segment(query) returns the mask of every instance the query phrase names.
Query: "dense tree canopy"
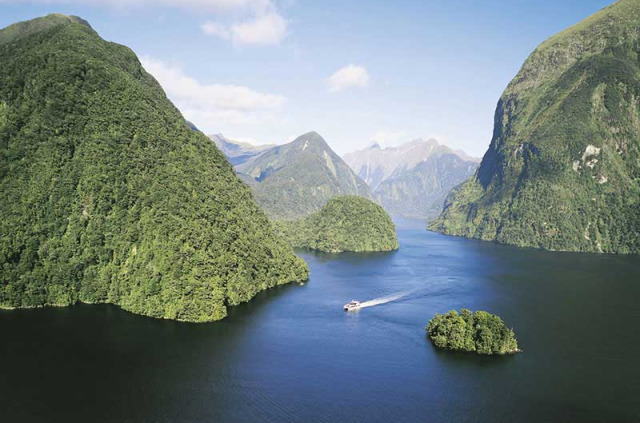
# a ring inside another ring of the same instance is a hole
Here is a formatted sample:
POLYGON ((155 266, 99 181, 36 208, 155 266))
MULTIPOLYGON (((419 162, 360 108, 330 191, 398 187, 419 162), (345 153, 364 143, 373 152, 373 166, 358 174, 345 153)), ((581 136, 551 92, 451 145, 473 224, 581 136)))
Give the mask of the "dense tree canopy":
POLYGON ((373 199, 370 189, 337 154, 333 151, 322 137, 316 132, 309 132, 289 143, 268 149, 237 167, 238 172, 249 182, 258 203, 272 219, 289 220, 301 218, 318 211, 333 197, 345 195, 356 195, 367 198, 373 199))
POLYGON ((483 311, 472 312, 463 308, 459 313, 453 310, 443 315, 436 314, 426 328, 429 337, 436 347, 456 351, 469 352, 486 355, 515 353, 519 351, 514 332, 505 326, 500 317, 483 311))
POLYGON ((278 222, 277 226, 294 247, 310 249, 327 252, 358 252, 391 251, 399 248, 395 230, 395 225, 383 208, 369 200, 358 196, 342 196, 332 198, 320 211, 297 221, 286 221, 278 222))
POLYGON ((192 131, 152 76, 146 73, 134 53, 126 47, 104 41, 82 20, 61 15, 54 15, 11 26, 0 32, 0 307, 20 307, 105 302, 116 304, 129 311, 155 317, 191 321, 211 321, 225 317, 228 306, 249 300, 259 291, 280 284, 307 279, 308 269, 286 242, 274 234, 272 226, 256 204, 249 189, 236 176, 230 164, 205 135, 192 131))
POLYGON ((502 95, 496 110, 493 139, 476 176, 452 192, 439 219, 431 224, 431 229, 446 233, 524 246, 558 250, 625 253, 640 253, 640 111, 637 100, 640 96, 640 33, 640 2, 636 0, 620 0, 578 24, 552 37, 537 48, 502 95))

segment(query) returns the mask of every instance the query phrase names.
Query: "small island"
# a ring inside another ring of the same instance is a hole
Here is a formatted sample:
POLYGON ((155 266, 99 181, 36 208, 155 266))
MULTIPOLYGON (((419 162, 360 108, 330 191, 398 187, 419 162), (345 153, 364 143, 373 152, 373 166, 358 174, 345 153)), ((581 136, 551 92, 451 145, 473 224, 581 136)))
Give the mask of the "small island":
POLYGON ((310 249, 323 252, 335 253, 342 252, 376 252, 397 250, 399 246, 395 230, 395 225, 392 220, 382 207, 367 199, 357 196, 342 196, 332 198, 321 210, 304 218, 293 221, 281 221, 276 223, 276 228, 289 242, 293 247, 310 249))
POLYGON ((454 351, 459 351, 487 355, 502 355, 520 352, 513 330, 507 328, 501 318, 485 311, 478 311, 474 313, 466 309, 461 309, 459 314, 455 309, 443 315, 437 314, 431 320, 426 328, 429 338, 436 347, 454 351))

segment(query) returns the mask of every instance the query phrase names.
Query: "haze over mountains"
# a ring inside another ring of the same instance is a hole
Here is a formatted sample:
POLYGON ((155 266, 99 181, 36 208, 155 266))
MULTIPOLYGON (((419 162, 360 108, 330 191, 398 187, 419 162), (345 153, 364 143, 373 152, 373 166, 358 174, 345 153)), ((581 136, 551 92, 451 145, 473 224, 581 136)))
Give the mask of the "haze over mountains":
POLYGON ((480 159, 471 157, 459 150, 455 151, 444 145, 440 145, 436 139, 425 140, 417 139, 399 146, 382 148, 378 142, 364 149, 345 154, 343 158, 356 173, 375 191, 382 182, 390 177, 397 171, 409 170, 430 157, 446 154, 453 154, 465 161, 479 162, 480 159))
POLYGON ((341 195, 356 195, 373 200, 370 189, 329 146, 317 132, 309 132, 286 144, 267 149, 236 166, 236 170, 243 180, 249 183, 257 201, 270 217, 277 219, 294 219, 308 215, 319 210, 333 197, 341 195))
POLYGON ((230 140, 221 135, 209 136, 236 168, 240 178, 251 186, 258 202, 273 219, 295 219, 319 210, 330 198, 340 195, 357 195, 374 200, 384 207, 387 212, 396 216, 416 218, 434 218, 441 212, 444 201, 451 189, 473 175, 478 166, 479 159, 470 157, 461 151, 455 151, 433 139, 427 141, 419 139, 396 147, 381 148, 377 143, 365 149, 347 154, 341 159, 317 133, 313 132, 302 136, 290 143, 277 146, 257 146, 230 140))
POLYGON ((383 206, 390 214, 398 216, 424 218, 433 218, 439 214, 449 191, 472 175, 478 167, 479 159, 472 158, 460 151, 455 151, 433 139, 425 140, 420 139, 395 147, 381 148, 377 143, 368 148, 347 154, 343 158, 356 173, 368 183, 377 202, 383 206))
POLYGON ((241 165, 264 151, 276 146, 274 145, 253 145, 249 143, 227 139, 224 135, 220 134, 207 135, 213 140, 216 145, 225 155, 234 166, 241 165))
POLYGON ((453 192, 441 217, 430 227, 444 233, 497 241, 522 246, 560 250, 623 253, 640 253, 640 111, 638 105, 640 94, 640 34, 638 30, 640 19, 640 0, 620 0, 576 25, 548 39, 533 52, 503 94, 496 109, 493 139, 476 176, 453 192))

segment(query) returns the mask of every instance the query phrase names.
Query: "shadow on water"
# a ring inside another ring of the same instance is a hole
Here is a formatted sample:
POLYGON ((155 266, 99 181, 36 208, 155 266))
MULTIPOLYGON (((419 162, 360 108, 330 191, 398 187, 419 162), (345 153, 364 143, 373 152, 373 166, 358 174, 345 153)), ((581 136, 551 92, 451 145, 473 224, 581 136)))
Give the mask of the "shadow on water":
POLYGON ((377 261, 391 258, 398 253, 398 251, 382 252, 372 252, 356 253, 352 252, 334 253, 329 253, 303 249, 296 249, 296 253, 304 258, 305 257, 313 256, 319 263, 325 263, 335 261, 339 261, 352 264, 360 264, 369 261, 377 261))
POLYGON ((436 347, 429 339, 425 332, 424 340, 437 359, 444 365, 460 368, 485 368, 493 366, 502 367, 507 367, 511 365, 511 361, 516 359, 519 354, 512 354, 500 356, 492 356, 456 351, 447 351, 436 347))
POLYGON ((444 236, 426 231, 424 222, 397 222, 401 249, 392 253, 344 254, 299 253, 308 261, 312 274, 305 286, 285 285, 260 293, 252 301, 229 309, 229 317, 212 324, 194 324, 157 320, 133 315, 109 305, 91 305, 31 310, 0 311, 0 414, 5 422, 239 422, 472 421, 639 421, 640 367, 634 365, 640 355, 637 323, 640 319, 640 259, 636 257, 544 252, 444 236), (512 356, 492 357, 452 353, 435 348, 426 336, 425 325, 434 314, 462 308, 495 312, 516 332, 523 353, 512 356), (404 297, 353 313, 344 313, 342 305, 352 299, 367 300, 385 298, 407 292, 404 297))
POLYGON ((263 308, 268 306, 272 303, 288 293, 295 290, 304 289, 304 287, 307 282, 301 284, 297 283, 292 283, 284 285, 279 285, 269 289, 260 292, 248 302, 242 303, 232 307, 228 307, 228 317, 221 322, 224 322, 230 320, 250 317, 256 314, 261 313, 263 308))

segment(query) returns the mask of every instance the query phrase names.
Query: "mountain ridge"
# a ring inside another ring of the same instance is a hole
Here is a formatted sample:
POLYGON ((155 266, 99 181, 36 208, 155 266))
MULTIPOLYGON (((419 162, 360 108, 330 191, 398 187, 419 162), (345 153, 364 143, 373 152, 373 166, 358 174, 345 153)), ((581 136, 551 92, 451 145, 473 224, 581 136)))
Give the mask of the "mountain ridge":
POLYGON ((273 144, 257 145, 229 139, 222 134, 211 134, 207 135, 225 155, 234 166, 238 166, 246 162, 265 151, 277 146, 273 144))
POLYGON ((438 216, 450 191, 473 175, 478 167, 478 163, 474 161, 465 161, 455 154, 447 153, 430 156, 410 169, 402 168, 397 170, 380 184, 374 193, 375 200, 384 207, 391 215, 411 218, 432 219, 438 216))
POLYGON ((399 170, 409 170, 428 158, 432 155, 453 154, 466 161, 480 161, 480 159, 471 157, 461 150, 454 150, 447 146, 439 143, 435 138, 426 139, 418 138, 398 146, 382 147, 376 143, 364 149, 345 154, 343 158, 356 173, 375 191, 380 184, 400 168, 405 167, 399 170))
POLYGON ((75 23, 83 26, 95 32, 89 22, 77 16, 60 14, 61 13, 52 13, 45 16, 26 21, 14 23, 0 30, 0 45, 18 41, 22 38, 50 29, 57 26, 69 23, 75 23))
POLYGON ((505 89, 496 109, 493 138, 476 176, 452 192, 441 215, 429 228, 440 232, 522 246, 555 250, 622 253, 640 253, 640 247, 640 143, 639 113, 635 98, 640 97, 640 67, 638 63, 640 33, 637 23, 640 19, 640 2, 620 0, 544 42, 529 56, 516 76, 505 89))
POLYGON ((317 211, 332 197, 342 195, 357 195, 370 199, 374 199, 368 187, 330 147, 326 141, 317 132, 311 131, 298 137, 290 143, 275 146, 262 152, 246 162, 235 167, 245 182, 249 178, 249 183, 258 202, 273 219, 296 219, 317 211))
POLYGON ((475 172, 479 159, 472 158, 460 150, 454 150, 433 140, 417 139, 398 146, 382 148, 377 142, 365 149, 346 154, 344 159, 356 173, 368 183, 376 200, 380 204, 392 215, 413 218, 435 218, 441 210, 447 194, 452 188, 461 183, 475 172))
POLYGON ((0 38, 6 41, 0 49, 0 235, 0 305, 7 308, 86 303, 110 303, 134 313, 159 318, 198 322, 218 320, 226 316, 228 307, 248 300, 266 288, 307 278, 308 269, 283 239, 278 237, 246 186, 237 177, 231 165, 208 138, 190 128, 154 78, 146 72, 130 48, 103 40, 95 31, 78 20, 53 15, 0 31, 0 38))

